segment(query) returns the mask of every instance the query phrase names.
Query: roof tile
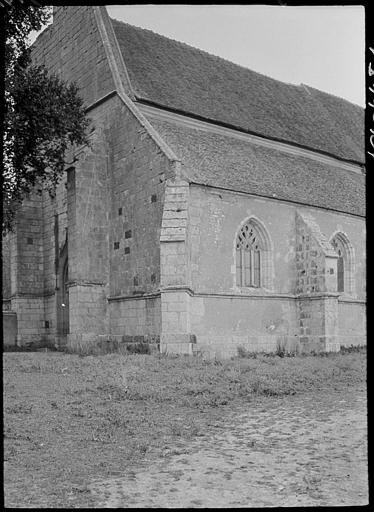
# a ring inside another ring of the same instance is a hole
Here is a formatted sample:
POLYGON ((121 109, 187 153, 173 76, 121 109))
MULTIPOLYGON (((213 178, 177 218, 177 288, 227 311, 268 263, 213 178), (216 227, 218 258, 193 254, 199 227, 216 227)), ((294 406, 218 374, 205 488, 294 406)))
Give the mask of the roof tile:
POLYGON ((191 182, 306 204, 313 206, 327 208, 361 216, 365 216, 365 179, 364 175, 313 160, 307 157, 288 154, 278 150, 264 147, 232 137, 191 128, 183 127, 172 122, 150 119, 151 123, 182 161, 182 169, 187 179, 191 182))
POLYGON ((364 162, 364 109, 345 100, 303 85, 298 86, 276 80, 200 50, 157 34, 116 20, 111 21, 137 98, 171 109, 201 117, 273 139, 285 141, 358 162, 364 162))

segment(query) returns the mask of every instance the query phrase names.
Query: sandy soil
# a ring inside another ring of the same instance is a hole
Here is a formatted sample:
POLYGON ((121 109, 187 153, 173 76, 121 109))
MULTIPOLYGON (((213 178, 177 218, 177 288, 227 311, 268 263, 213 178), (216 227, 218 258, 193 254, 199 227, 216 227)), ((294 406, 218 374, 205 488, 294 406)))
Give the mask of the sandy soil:
POLYGON ((249 402, 246 408, 227 408, 218 422, 210 423, 203 435, 193 440, 182 440, 171 450, 157 454, 148 461, 144 461, 130 472, 113 478, 91 482, 88 487, 95 496, 97 507, 191 507, 195 508, 210 507, 334 506, 365 505, 368 501, 366 393, 362 387, 317 395, 313 393, 282 398, 270 398, 249 402))

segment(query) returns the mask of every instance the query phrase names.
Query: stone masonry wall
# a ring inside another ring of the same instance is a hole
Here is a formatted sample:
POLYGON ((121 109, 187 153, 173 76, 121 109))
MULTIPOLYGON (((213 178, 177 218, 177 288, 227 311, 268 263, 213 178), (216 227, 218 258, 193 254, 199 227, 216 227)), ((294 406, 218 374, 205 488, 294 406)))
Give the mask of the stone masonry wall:
POLYGON ((3 311, 2 315, 3 327, 3 347, 10 346, 15 346, 17 342, 17 316, 15 312, 7 311, 3 311))
MULTIPOLYGON (((365 267, 365 227, 363 219, 334 212, 302 207, 296 209, 294 205, 206 187, 190 185, 188 221, 189 253, 188 259, 191 274, 189 302, 189 332, 196 337, 196 349, 210 353, 233 354, 240 344, 249 351, 274 350, 278 345, 287 348, 302 347, 301 339, 309 343, 309 349, 315 341, 317 348, 335 350, 337 342, 345 337, 343 320, 338 321, 336 283, 336 255, 327 241, 337 230, 346 233, 355 250, 356 262, 354 279, 357 287, 357 298, 345 303, 346 315, 358 319, 354 339, 365 339, 362 317, 365 313, 364 271, 365 267), (241 289, 235 286, 235 235, 241 223, 249 217, 255 218, 266 229, 272 246, 273 286, 271 290, 251 288, 241 289), (296 229, 296 210, 309 221, 307 226, 302 219, 296 229)), ((348 331, 353 333, 353 324, 348 331)))
MULTIPOLYGON (((116 332, 135 331, 131 319, 134 309, 126 297, 134 295, 151 294, 158 291, 160 280, 160 266, 159 245, 165 180, 174 175, 173 167, 144 127, 118 96, 113 95, 89 111, 92 133, 91 149, 78 150, 80 158, 74 170, 68 172, 66 207, 69 261, 70 342, 79 341, 83 334, 109 335, 111 327, 116 332), (115 297, 115 311, 111 320, 109 310, 114 302, 108 302, 107 297, 115 297), (125 325, 121 324, 123 318, 129 318, 125 325)), ((115 90, 115 82, 100 35, 96 7, 55 7, 53 24, 39 36, 33 47, 33 62, 43 63, 69 81, 76 80, 86 104, 89 105, 115 90)), ((51 240, 55 215, 59 214, 59 225, 63 225, 63 213, 58 211, 58 204, 52 202, 45 211, 46 243, 45 252, 48 287, 57 276, 52 269, 56 249, 51 240)), ((138 317, 147 317, 147 311, 154 310, 152 299, 138 302, 143 305, 138 317)), ((149 314, 144 330, 149 331, 152 318, 154 332, 159 332, 160 327, 155 314, 149 314)), ((48 300, 47 314, 52 314, 54 297, 48 300)))
POLYGON ((43 280, 43 245, 42 212, 41 197, 35 193, 31 193, 24 201, 22 206, 16 214, 15 225, 14 249, 12 253, 12 284, 11 309, 17 313, 18 332, 17 343, 22 346, 27 343, 43 341, 45 336, 44 323, 43 280))
POLYGON ((110 334, 118 336, 160 336, 161 322, 161 310, 159 294, 160 282, 160 235, 165 193, 165 182, 175 175, 174 167, 159 149, 143 127, 139 124, 118 98, 112 100, 116 102, 116 109, 108 137, 110 148, 110 239, 109 243, 110 253, 110 291, 109 296, 110 334))
MULTIPOLYGON (((75 81, 80 89, 80 93, 87 106, 114 90, 114 82, 101 39, 92 7, 78 6, 80 7, 54 7, 53 24, 47 27, 32 45, 32 59, 35 64, 45 64, 49 69, 68 82, 75 81)), ((68 205, 65 176, 58 188, 55 200, 44 194, 43 224, 44 232, 43 244, 44 272, 43 284, 44 288, 44 330, 46 339, 53 343, 58 333, 58 319, 57 315, 59 283, 58 279, 59 263, 59 255, 68 233, 73 246, 80 234, 74 229, 76 221, 68 231, 68 205)), ((78 261, 80 266, 84 266, 81 253, 73 249, 69 251, 69 268, 80 274, 74 263, 78 261)), ((87 269, 86 275, 81 280, 93 281, 91 274, 96 272, 95 264, 87 269)), ((75 199, 70 198, 70 219, 76 219, 76 213, 71 211, 75 204, 75 199)), ((79 304, 70 303, 70 310, 76 312, 82 309, 79 304)), ((87 181, 78 180, 78 190, 87 185, 87 181)), ((81 244, 88 253, 92 244, 84 245, 85 240, 81 240, 81 244)), ((70 188, 73 195, 76 191, 75 173, 74 182, 70 188)), ((93 194, 91 198, 92 204, 97 198, 97 194, 93 194)), ((74 297, 85 297, 84 293, 76 293, 74 297)), ((90 173, 89 165, 86 161, 86 172, 90 173)), ((79 318, 83 318, 84 314, 82 310, 79 318)), ((101 197, 97 205, 102 205, 101 197)), ((98 220, 94 215, 92 221, 98 220)), ((80 174, 84 175, 84 170, 80 174)))
POLYGON ((53 9, 53 24, 49 25, 38 37, 32 47, 32 58, 34 63, 46 65, 52 72, 56 73, 69 82, 75 81, 80 89, 80 93, 88 106, 115 89, 114 82, 101 39, 92 7, 82 6, 58 6, 53 9))
POLYGON ((160 260, 159 243, 164 200, 165 181, 174 176, 175 172, 171 164, 145 130, 136 120, 119 98, 113 98, 116 108, 113 114, 112 122, 107 132, 107 137, 110 148, 110 264, 110 296, 123 296, 153 293, 159 290, 160 282, 160 260))
POLYGON ((294 350, 298 346, 297 319, 297 312, 294 299, 290 297, 277 297, 245 296, 237 297, 230 295, 196 294, 190 298, 190 330, 196 337, 196 350, 205 355, 213 357, 230 357, 238 354, 238 347, 250 352, 274 352, 279 348, 294 350))
POLYGON ((108 209, 109 205, 108 190, 108 146, 105 136, 105 128, 112 111, 109 104, 107 113, 103 104, 90 113, 94 130, 91 134, 91 147, 81 150, 75 168, 68 172, 67 191, 68 246, 69 260, 69 270, 68 283, 70 318, 70 325, 68 343, 73 348, 83 335, 90 336, 108 333, 108 319, 107 302, 109 275, 109 251, 108 244, 109 240, 108 209))
POLYGON ((11 242, 9 233, 2 239, 2 296, 3 300, 8 299, 11 295, 11 250, 10 246, 11 242))
POLYGON ((58 322, 56 306, 56 293, 57 289, 61 284, 57 279, 59 268, 61 264, 59 256, 62 249, 67 241, 67 177, 65 173, 56 189, 56 195, 51 197, 48 192, 43 191, 43 261, 44 293, 44 302, 45 338, 48 343, 54 345, 58 336, 58 322))
POLYGON ((110 311, 111 315, 110 334, 121 338, 124 342, 127 337, 136 336, 144 336, 148 337, 156 335, 158 342, 161 330, 161 318, 160 297, 158 296, 137 297, 119 300, 114 300, 110 301, 110 311))
POLYGON ((336 291, 337 256, 327 238, 321 231, 311 214, 303 213, 296 213, 296 251, 297 285, 296 291, 299 295, 298 305, 299 311, 300 339, 303 350, 339 350, 338 331, 338 295, 336 291))
POLYGON ((31 195, 23 201, 22 208, 18 210, 16 217, 17 251, 18 264, 17 269, 18 274, 16 287, 13 293, 20 295, 24 295, 33 294, 42 295, 43 291, 43 261, 42 257, 43 249, 42 212, 41 198, 36 193, 31 195))
POLYGON ((13 289, 16 282, 17 268, 16 235, 13 233, 7 233, 2 240, 2 297, 3 341, 3 345, 15 345, 17 342, 17 313, 12 310, 12 283, 13 285, 13 289))
POLYGON ((339 301, 338 306, 338 320, 339 342, 341 346, 362 345, 366 345, 366 311, 362 304, 352 303, 348 301, 339 301))

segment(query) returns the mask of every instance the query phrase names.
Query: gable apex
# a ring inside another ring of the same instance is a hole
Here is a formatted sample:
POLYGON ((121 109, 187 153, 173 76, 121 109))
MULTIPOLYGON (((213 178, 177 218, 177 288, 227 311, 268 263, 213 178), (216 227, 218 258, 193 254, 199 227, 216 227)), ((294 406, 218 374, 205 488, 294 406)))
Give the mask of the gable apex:
POLYGON ((131 98, 132 94, 127 74, 105 7, 87 6, 53 6, 53 23, 42 32, 31 47, 32 59, 35 64, 44 64, 51 72, 55 73, 68 82, 76 82, 80 90, 80 94, 83 98, 87 107, 115 90, 121 93, 128 94, 131 98))

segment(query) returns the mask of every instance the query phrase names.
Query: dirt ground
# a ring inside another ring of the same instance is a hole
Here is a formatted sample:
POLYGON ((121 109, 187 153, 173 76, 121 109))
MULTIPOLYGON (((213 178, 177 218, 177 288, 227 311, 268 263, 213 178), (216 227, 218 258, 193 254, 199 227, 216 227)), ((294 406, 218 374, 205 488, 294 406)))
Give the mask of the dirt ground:
POLYGON ((210 424, 204 434, 194 440, 177 442, 173 449, 159 455, 154 461, 145 461, 126 475, 90 483, 88 487, 96 498, 98 507, 178 507, 182 508, 223 507, 326 506, 353 506, 368 504, 367 436, 366 394, 362 386, 353 390, 318 394, 313 393, 285 398, 264 398, 248 404, 246 410, 235 408, 227 409, 220 420, 210 424))
POLYGON ((281 358, 277 357, 239 358, 228 361, 205 361, 198 358, 141 355, 121 356, 117 354, 81 357, 76 354, 50 353, 11 353, 3 355, 4 421, 4 494, 6 507, 27 508, 170 507, 250 507, 310 505, 362 505, 368 502, 366 446, 366 352, 356 352, 318 357, 281 358))

